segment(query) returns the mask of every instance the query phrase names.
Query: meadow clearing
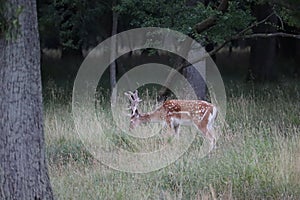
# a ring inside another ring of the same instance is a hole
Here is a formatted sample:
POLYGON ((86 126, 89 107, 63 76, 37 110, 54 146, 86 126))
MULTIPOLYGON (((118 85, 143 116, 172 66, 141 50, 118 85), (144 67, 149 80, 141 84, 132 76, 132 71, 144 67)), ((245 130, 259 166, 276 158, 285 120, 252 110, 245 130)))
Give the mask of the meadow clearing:
MULTIPOLYGON (((258 84, 226 81, 227 105, 226 126, 216 129, 220 134, 216 149, 207 156, 201 157, 198 148, 203 142, 201 137, 196 137, 187 152, 172 164, 159 170, 144 174, 136 174, 118 171, 110 168, 95 160, 78 137, 76 131, 76 127, 85 127, 87 131, 100 130, 97 123, 101 122, 101 130, 109 134, 117 131, 111 123, 111 115, 108 111, 108 103, 103 103, 99 113, 99 119, 95 126, 87 126, 79 121, 73 122, 70 98, 66 97, 64 89, 59 88, 52 84, 46 88, 47 94, 44 107, 45 133, 47 149, 47 155, 52 186, 57 199, 210 199, 300 199, 300 87, 299 80, 289 80, 276 83, 258 84)), ((139 143, 132 142, 125 136, 111 136, 110 140, 116 145, 134 152, 146 147, 158 148, 163 139, 159 138, 149 142, 139 143)), ((145 104, 143 108, 148 107, 152 104, 145 104)), ((90 115, 84 116, 89 120, 90 115)), ((180 134, 185 134, 183 129, 180 134)))

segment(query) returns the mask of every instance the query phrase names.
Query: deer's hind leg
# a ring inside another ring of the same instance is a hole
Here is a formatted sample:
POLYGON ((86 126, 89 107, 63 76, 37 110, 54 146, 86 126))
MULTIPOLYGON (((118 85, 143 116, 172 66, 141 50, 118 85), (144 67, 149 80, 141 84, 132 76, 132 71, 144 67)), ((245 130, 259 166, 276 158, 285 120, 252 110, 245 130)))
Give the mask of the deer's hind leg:
POLYGON ((211 123, 207 123, 209 122, 209 118, 205 116, 204 117, 202 120, 198 119, 194 120, 194 123, 198 129, 203 133, 201 134, 205 137, 203 138, 208 140, 210 144, 210 148, 209 151, 213 150, 215 148, 216 144, 216 136, 213 128, 211 123))

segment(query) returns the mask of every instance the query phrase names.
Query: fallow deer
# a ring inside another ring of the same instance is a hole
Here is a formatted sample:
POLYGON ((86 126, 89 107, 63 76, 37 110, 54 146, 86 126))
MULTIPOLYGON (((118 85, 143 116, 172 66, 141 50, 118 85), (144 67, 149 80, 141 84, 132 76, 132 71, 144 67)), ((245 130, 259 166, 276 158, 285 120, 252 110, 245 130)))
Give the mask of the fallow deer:
POLYGON ((134 92, 129 91, 124 94, 129 98, 130 102, 131 117, 130 124, 130 130, 142 123, 153 122, 158 122, 166 124, 172 130, 174 130, 175 134, 179 134, 179 125, 195 125, 197 129, 201 131, 204 137, 209 140, 210 144, 210 150, 214 149, 216 142, 216 137, 213 126, 215 120, 218 112, 216 107, 212 104, 208 102, 201 100, 167 100, 159 107, 155 111, 147 113, 140 113, 138 110, 138 105, 142 101, 138 96, 137 90, 134 92))

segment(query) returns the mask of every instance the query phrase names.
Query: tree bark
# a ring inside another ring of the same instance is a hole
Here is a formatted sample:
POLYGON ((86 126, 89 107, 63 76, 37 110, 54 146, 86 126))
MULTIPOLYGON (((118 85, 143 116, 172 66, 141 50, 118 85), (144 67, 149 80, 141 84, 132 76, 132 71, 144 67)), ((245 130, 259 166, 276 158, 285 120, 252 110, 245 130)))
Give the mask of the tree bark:
MULTIPOLYGON (((273 38, 260 38, 250 41, 252 42, 251 46, 250 59, 250 67, 248 73, 247 79, 255 81, 268 81, 276 79, 277 73, 276 75, 276 70, 275 61, 277 53, 277 43, 276 38, 272 37, 273 38)), ((269 14, 273 12, 272 7, 267 4, 262 5, 258 5, 254 7, 253 11, 258 21, 266 18, 269 14)), ((273 25, 267 24, 261 24, 256 27, 252 29, 254 33, 272 33, 276 31, 276 29, 273 25)), ((277 24, 278 19, 277 19, 276 15, 272 15, 267 21, 268 23, 277 24)))
POLYGON ((7 17, 13 16, 17 7, 23 7, 23 10, 18 19, 20 24, 19 31, 12 30, 17 37, 16 39, 10 39, 0 38, 0 199, 20 199, 24 200, 45 199, 53 199, 53 195, 49 179, 45 155, 45 149, 43 129, 42 96, 40 66, 40 50, 38 33, 36 4, 35 0, 7 0, 9 7, 5 13, 7 17))
POLYGON ((186 78, 192 87, 196 95, 199 100, 205 100, 206 98, 206 81, 205 83, 206 75, 206 64, 205 60, 199 62, 189 66, 183 69, 183 73, 186 78), (195 66, 197 66, 198 70, 194 67, 195 66))

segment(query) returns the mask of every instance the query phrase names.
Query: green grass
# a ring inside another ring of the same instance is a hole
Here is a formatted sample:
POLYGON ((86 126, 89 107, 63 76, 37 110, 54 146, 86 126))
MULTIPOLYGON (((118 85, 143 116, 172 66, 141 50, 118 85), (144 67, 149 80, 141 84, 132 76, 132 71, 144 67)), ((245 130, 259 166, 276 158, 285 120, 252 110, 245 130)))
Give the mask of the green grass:
MULTIPOLYGON (((111 122, 112 118, 106 107, 99 109, 98 120, 94 119, 87 109, 82 112, 84 117, 93 123, 87 125, 79 121, 73 121, 71 113, 71 106, 63 101, 64 96, 55 87, 48 89, 53 91, 52 97, 48 100, 45 106, 45 128, 50 176, 55 195, 59 199, 196 199, 300 199, 300 103, 300 86, 299 82, 288 81, 277 84, 257 85, 235 82, 226 84, 227 95, 228 99, 227 106, 226 127, 217 129, 221 136, 217 143, 217 148, 207 156, 201 159, 199 146, 203 143, 201 136, 196 138, 187 152, 174 163, 162 169, 145 174, 135 174, 117 171, 99 163, 86 148, 77 136, 76 127, 85 130, 87 135, 101 131, 112 143, 129 151, 152 150, 159 149, 164 142, 172 142, 162 135, 143 141, 137 141, 118 130, 111 122)), ((152 110, 154 101, 143 105, 142 110, 152 110)), ((126 125, 128 118, 119 115, 118 120, 126 125)), ((90 139, 97 145, 98 137, 90 139)), ((190 129, 181 129, 182 134, 190 129)))

